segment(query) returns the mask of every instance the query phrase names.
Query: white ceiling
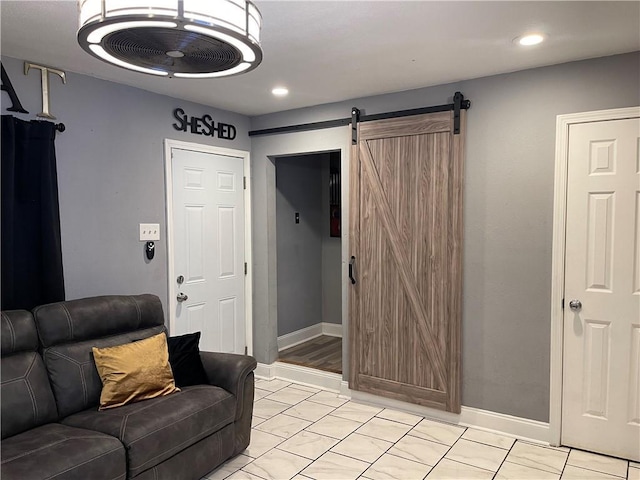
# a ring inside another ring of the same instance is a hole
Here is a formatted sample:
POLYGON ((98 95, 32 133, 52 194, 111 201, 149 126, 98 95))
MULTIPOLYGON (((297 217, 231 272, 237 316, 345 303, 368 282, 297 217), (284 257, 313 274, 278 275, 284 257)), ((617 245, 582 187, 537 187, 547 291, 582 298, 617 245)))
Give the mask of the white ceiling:
POLYGON ((85 53, 76 43, 77 5, 75 1, 0 0, 1 54, 100 78, 191 101, 248 115, 256 115, 373 95, 399 91, 577 60, 640 50, 640 2, 634 1, 554 1, 532 2, 510 1, 487 2, 429 1, 255 1, 265 20, 262 35, 263 63, 255 70, 244 75, 219 79, 194 80, 159 78, 129 71, 105 64, 85 53), (542 45, 525 49, 512 43, 515 37, 533 30, 546 33, 549 40, 542 45), (291 93, 285 98, 275 98, 269 93, 276 84, 288 87, 291 93))

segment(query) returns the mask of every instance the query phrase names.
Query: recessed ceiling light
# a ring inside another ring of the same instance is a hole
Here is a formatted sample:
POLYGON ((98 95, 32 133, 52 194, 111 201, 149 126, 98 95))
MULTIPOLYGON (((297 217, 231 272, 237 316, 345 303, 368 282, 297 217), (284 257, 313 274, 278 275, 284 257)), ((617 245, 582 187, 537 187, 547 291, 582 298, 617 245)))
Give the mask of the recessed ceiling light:
POLYGON ((518 37, 514 41, 518 43, 519 45, 524 46, 530 46, 537 45, 541 43, 545 40, 545 35, 538 33, 529 34, 518 37))
POLYGON ((283 87, 277 87, 272 90, 272 94, 276 96, 286 96, 289 92, 287 88, 283 87))

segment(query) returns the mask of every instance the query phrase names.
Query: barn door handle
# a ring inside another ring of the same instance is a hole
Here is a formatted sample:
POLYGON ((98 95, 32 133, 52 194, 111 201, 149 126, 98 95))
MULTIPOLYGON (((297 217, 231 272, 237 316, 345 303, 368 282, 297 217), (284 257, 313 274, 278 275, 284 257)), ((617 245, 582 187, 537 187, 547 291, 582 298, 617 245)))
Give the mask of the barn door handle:
POLYGON ((355 256, 351 256, 349 264, 349 276, 351 283, 352 284, 356 284, 356 280, 354 276, 355 258, 355 256))

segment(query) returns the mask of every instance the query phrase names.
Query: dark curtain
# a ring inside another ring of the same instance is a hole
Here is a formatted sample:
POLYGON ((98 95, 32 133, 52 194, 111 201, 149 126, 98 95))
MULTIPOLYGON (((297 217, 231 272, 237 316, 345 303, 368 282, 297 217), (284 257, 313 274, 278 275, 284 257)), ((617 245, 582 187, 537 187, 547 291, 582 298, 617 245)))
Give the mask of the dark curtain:
POLYGON ((52 122, 20 120, 9 115, 2 115, 1 139, 1 309, 31 309, 37 305, 65 300, 63 273, 55 148, 55 126, 52 122))

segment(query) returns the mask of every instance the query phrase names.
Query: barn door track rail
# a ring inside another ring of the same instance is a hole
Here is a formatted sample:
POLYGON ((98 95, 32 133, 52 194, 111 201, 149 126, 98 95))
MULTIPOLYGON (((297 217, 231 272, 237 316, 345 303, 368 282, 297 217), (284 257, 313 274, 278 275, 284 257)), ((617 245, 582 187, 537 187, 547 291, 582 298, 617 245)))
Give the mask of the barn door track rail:
POLYGON ((369 115, 361 115, 361 111, 354 106, 351 110, 351 117, 333 120, 299 124, 265 129, 249 131, 249 137, 316 130, 351 125, 352 131, 352 144, 357 144, 357 123, 378 120, 449 111, 454 111, 454 134, 460 134, 460 111, 465 110, 470 108, 471 102, 465 98, 461 92, 456 92, 453 97, 453 103, 427 107, 405 110, 369 115))

